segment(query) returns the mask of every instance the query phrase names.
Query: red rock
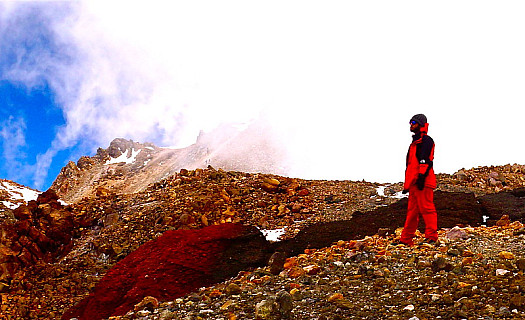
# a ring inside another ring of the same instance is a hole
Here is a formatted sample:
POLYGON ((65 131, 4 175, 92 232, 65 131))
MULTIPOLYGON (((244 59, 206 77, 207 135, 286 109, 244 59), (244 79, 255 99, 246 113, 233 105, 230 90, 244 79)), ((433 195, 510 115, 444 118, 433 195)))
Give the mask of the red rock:
POLYGON ((295 213, 299 213, 303 207, 301 204, 295 203, 292 205, 291 212, 295 213))
POLYGON ((310 194, 308 193, 310 193, 308 189, 301 189, 297 194, 300 196, 306 196, 310 194))
POLYGON ((37 198, 37 202, 40 203, 44 203, 57 202, 59 198, 57 194, 52 190, 50 189, 40 194, 37 198))
POLYGON ((268 259, 266 248, 269 244, 257 228, 238 224, 223 224, 211 226, 196 230, 184 230, 168 231, 158 238, 146 243, 117 263, 101 280, 90 295, 65 313, 61 319, 73 318, 95 320, 124 314, 130 310, 146 296, 156 297, 160 301, 170 301, 206 285, 223 280, 236 274, 241 270, 264 264, 268 259))
POLYGON ((23 205, 21 206, 20 206, 13 211, 13 215, 14 215, 16 219, 21 220, 25 220, 30 219, 32 218, 32 214, 28 207, 24 205, 23 205))

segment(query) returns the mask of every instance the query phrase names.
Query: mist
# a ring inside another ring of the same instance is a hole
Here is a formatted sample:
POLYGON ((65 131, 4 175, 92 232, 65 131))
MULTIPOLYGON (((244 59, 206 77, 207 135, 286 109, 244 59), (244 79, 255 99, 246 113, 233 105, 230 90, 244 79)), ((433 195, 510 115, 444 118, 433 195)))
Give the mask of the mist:
POLYGON ((405 155, 411 140, 407 121, 416 113, 426 113, 430 124, 430 134, 436 142, 435 171, 451 173, 463 167, 523 162, 525 151, 507 146, 507 137, 521 135, 515 121, 523 116, 525 97, 520 93, 525 81, 524 45, 519 41, 525 28, 522 17, 523 7, 518 1, 495 6, 488 2, 443 2, 439 4, 422 4, 416 1, 386 2, 372 4, 331 1, 324 3, 294 1, 257 3, 252 1, 128 2, 123 9, 120 2, 81 1, 77 2, 1 4, 2 40, 19 47, 2 78, 23 84, 28 90, 46 84, 53 92, 65 119, 46 153, 39 155, 35 169, 37 182, 41 186, 58 151, 76 147, 92 152, 119 137, 171 147, 184 147, 195 142, 200 130, 210 131, 225 123, 250 123, 262 121, 274 141, 286 150, 288 175, 307 179, 347 179, 397 183, 403 179, 405 155), (512 125, 508 126, 494 119, 507 119, 512 125), (40 45, 26 46, 42 38, 40 45))

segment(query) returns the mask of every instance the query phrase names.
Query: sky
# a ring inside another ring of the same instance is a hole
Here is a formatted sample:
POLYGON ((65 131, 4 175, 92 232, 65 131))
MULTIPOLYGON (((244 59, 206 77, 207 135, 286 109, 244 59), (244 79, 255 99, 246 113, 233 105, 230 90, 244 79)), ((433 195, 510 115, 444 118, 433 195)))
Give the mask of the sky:
POLYGON ((408 122, 414 114, 423 113, 428 117, 430 135, 436 143, 434 167, 436 172, 453 173, 460 169, 488 165, 525 164, 525 149, 521 145, 525 98, 525 4, 521 1, 263 1, 92 1, 0 2, 0 176, 39 190, 48 188, 67 161, 77 161, 82 155, 93 155, 99 147, 106 148, 113 139, 119 137, 141 142, 152 142, 159 146, 184 147, 195 142, 200 130, 210 131, 226 122, 251 123, 264 120, 270 132, 288 152, 289 176, 310 179, 364 180, 379 182, 403 181, 406 154, 411 138, 408 122))

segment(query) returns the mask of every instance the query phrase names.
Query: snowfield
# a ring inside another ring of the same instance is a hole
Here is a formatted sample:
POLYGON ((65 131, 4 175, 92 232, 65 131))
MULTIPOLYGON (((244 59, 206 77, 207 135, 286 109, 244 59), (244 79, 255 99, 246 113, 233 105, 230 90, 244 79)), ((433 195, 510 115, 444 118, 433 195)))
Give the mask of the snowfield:
MULTIPOLYGON (((32 200, 36 200, 38 196, 41 192, 25 187, 20 186, 12 183, 8 181, 0 181, 0 190, 6 190, 9 194, 11 199, 16 200, 22 200, 26 203, 32 200)), ((11 209, 15 209, 20 206, 20 203, 15 203, 8 201, 1 201, 6 207, 11 209)))
POLYGON ((119 163, 123 163, 130 164, 134 163, 136 160, 136 158, 141 151, 141 150, 134 151, 136 150, 132 148, 131 152, 131 156, 129 157, 127 156, 128 152, 126 151, 116 158, 112 158, 104 163, 107 165, 119 163))

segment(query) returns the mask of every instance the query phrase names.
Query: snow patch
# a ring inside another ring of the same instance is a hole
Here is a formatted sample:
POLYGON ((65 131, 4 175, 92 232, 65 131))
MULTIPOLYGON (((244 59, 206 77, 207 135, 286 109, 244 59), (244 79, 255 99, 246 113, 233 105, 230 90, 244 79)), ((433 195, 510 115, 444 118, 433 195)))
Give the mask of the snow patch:
POLYGON ((401 199, 403 198, 407 198, 408 196, 408 192, 407 194, 403 194, 402 191, 400 191, 396 193, 391 197, 394 198, 401 199))
POLYGON ((379 196, 385 197, 385 195, 384 191, 386 187, 387 186, 380 186, 376 188, 376 191, 379 196))
POLYGON ((135 151, 134 147, 131 151, 131 155, 129 158, 127 155, 128 152, 123 152, 120 156, 116 158, 112 158, 104 163, 107 165, 119 163, 122 163, 131 164, 135 162, 138 155, 142 150, 138 149, 140 150, 135 151))
POLYGON ((6 207, 10 209, 14 209, 13 210, 20 206, 20 204, 15 204, 8 201, 2 201, 2 204, 6 207))
MULTIPOLYGON (((26 203, 32 200, 36 200, 38 196, 41 192, 28 188, 9 183, 8 181, 0 181, 0 188, 8 192, 11 199, 16 200, 21 200, 26 203)), ((20 203, 13 203, 9 201, 1 201, 5 206, 11 209, 15 209, 20 206, 20 203)))
POLYGON ((261 231, 266 238, 266 240, 274 242, 281 240, 279 239, 285 232, 285 228, 280 228, 282 229, 266 230, 261 230, 261 231))
POLYGON ((385 189, 389 186, 387 185, 385 186, 380 186, 376 188, 376 191, 379 196, 384 197, 388 197, 392 198, 401 199, 409 196, 407 195, 409 194, 403 194, 402 191, 396 193, 391 196, 389 196, 385 195, 385 189))

